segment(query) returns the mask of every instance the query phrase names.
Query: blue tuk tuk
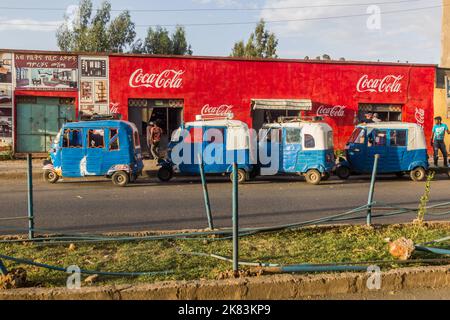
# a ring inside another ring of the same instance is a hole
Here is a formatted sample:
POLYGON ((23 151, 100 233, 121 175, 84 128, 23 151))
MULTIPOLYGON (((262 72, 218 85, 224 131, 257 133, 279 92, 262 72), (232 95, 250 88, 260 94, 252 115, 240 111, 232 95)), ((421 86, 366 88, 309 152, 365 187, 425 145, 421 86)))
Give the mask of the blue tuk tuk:
POLYGON ((340 159, 336 169, 337 176, 342 179, 348 179, 352 173, 361 174, 372 172, 375 155, 379 153, 378 172, 387 174, 390 173, 395 174, 400 177, 409 172, 412 181, 421 181, 425 179, 429 168, 426 141, 423 128, 417 124, 413 123, 391 122, 382 122, 380 123, 360 124, 355 129, 346 146, 345 155, 345 159, 340 159))
POLYGON ((269 124, 265 124, 260 131, 260 137, 258 145, 259 149, 258 168, 259 173, 264 175, 263 170, 274 166, 273 160, 279 162, 275 166, 276 172, 272 172, 267 174, 294 174, 303 175, 308 183, 316 185, 330 177, 335 165, 333 142, 333 132, 331 127, 324 122, 308 121, 297 119, 290 120, 286 119, 287 121, 269 124), (271 159, 269 163, 263 163, 260 155, 266 155, 271 159))
POLYGON ((186 175, 200 175, 200 169, 199 164, 203 162, 203 166, 205 174, 229 174, 232 180, 232 165, 235 161, 238 166, 238 182, 242 183, 248 180, 249 175, 253 168, 250 159, 250 147, 249 130, 247 124, 238 120, 220 119, 214 119, 210 120, 200 120, 187 123, 173 132, 168 148, 168 158, 160 161, 159 164, 160 168, 157 174, 159 180, 166 182, 172 178, 174 173, 180 173, 186 175))
POLYGON ((105 120, 101 121, 87 121, 65 123, 53 142, 50 153, 50 161, 46 160, 44 164, 44 181, 51 183, 55 183, 62 177, 107 176, 117 186, 126 186, 130 181, 134 182, 142 172, 143 166, 138 130, 133 123, 115 120, 105 120))

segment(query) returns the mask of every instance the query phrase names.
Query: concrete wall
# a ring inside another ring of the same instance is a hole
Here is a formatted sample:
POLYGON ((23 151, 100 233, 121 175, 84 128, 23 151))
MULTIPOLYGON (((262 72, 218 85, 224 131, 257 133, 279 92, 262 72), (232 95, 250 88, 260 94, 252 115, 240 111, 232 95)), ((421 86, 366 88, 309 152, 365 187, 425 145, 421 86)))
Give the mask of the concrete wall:
MULTIPOLYGON (((434 107, 435 105, 434 112, 434 116, 440 116, 443 118, 443 122, 447 124, 450 128, 450 119, 448 119, 447 112, 447 104, 446 89, 444 88, 437 88, 439 87, 435 88, 434 99, 434 107)), ((448 147, 450 143, 450 136, 446 134, 446 143, 448 147)))
POLYGON ((450 68, 450 0, 443 0, 443 11, 442 18, 441 41, 441 61, 440 66, 446 68, 450 68))

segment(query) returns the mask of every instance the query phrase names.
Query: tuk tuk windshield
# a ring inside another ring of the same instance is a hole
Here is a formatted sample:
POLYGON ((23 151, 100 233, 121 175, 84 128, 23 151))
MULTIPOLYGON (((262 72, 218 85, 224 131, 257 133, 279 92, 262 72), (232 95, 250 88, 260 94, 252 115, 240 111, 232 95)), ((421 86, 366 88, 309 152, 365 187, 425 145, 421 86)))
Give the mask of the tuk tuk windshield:
POLYGON ((179 128, 174 131, 173 132, 171 136, 171 142, 179 142, 181 135, 181 128, 179 128))
POLYGON ((349 140, 350 143, 363 144, 365 143, 365 130, 362 128, 356 128, 353 132, 349 140))

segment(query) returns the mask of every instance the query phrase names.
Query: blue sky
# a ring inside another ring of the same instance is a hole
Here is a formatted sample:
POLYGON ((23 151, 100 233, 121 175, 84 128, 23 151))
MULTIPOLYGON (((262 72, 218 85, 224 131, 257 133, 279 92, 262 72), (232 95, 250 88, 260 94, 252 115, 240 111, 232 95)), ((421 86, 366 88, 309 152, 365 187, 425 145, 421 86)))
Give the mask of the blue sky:
MULTIPOLYGON (((278 55, 283 58, 303 58, 307 56, 312 58, 325 53, 336 59, 343 57, 349 60, 392 61, 404 61, 426 63, 439 63, 440 49, 441 0, 251 0, 247 1, 227 0, 110 0, 114 10, 129 9, 136 25, 163 25, 229 22, 252 22, 264 18, 268 21, 284 21, 276 23, 268 23, 268 28, 276 33, 279 39, 278 55), (367 24, 368 16, 366 11, 369 5, 376 3, 381 12, 381 23, 379 29, 368 29, 367 24), (131 11, 141 9, 243 9, 236 10, 168 12, 141 12, 131 11), (279 10, 272 9, 283 7, 291 9, 279 10), (340 18, 321 19, 324 17, 341 17, 340 18), (342 17, 349 15, 360 15, 356 17, 342 17)), ((0 0, 0 48, 56 50, 55 31, 56 27, 62 20, 64 12, 69 7, 77 4, 78 0, 38 0, 0 0), (63 10, 6 10, 5 7, 36 8, 60 8, 63 10)), ((228 56, 235 41, 247 38, 254 27, 253 23, 240 25, 202 26, 186 26, 187 34, 195 55, 228 56)), ((138 37, 145 37, 146 27, 137 27, 138 37)), ((94 8, 102 1, 94 0, 94 8)))

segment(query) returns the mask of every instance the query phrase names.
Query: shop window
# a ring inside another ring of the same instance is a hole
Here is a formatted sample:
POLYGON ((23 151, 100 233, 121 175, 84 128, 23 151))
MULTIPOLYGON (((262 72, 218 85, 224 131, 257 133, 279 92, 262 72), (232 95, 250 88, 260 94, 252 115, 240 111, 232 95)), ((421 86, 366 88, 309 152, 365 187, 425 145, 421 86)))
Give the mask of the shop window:
POLYGON ((81 148, 82 146, 82 138, 81 131, 77 129, 66 129, 65 131, 64 129, 63 140, 63 148, 81 148))
POLYGON ((102 129, 96 129, 94 130, 89 130, 88 133, 89 148, 104 148, 104 130, 102 129))
POLYGON ((386 146, 386 142, 387 132, 384 130, 373 130, 370 134, 368 144, 369 147, 379 147, 386 146))
POLYGON ((112 151, 119 150, 119 140, 118 129, 110 129, 109 142, 109 150, 112 151))
POLYGON ((391 130, 390 135, 390 146, 397 147, 406 147, 407 145, 407 131, 405 130, 391 130))
POLYGON ((307 149, 315 148, 315 140, 313 136, 309 134, 305 134, 304 136, 305 144, 304 146, 306 150, 307 149))
POLYGON ((300 144, 301 142, 301 133, 299 128, 286 128, 286 143, 289 144, 300 144))

